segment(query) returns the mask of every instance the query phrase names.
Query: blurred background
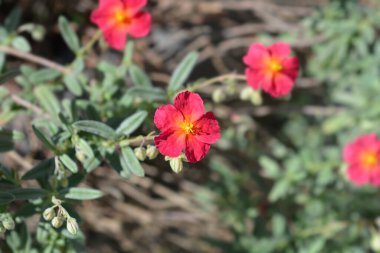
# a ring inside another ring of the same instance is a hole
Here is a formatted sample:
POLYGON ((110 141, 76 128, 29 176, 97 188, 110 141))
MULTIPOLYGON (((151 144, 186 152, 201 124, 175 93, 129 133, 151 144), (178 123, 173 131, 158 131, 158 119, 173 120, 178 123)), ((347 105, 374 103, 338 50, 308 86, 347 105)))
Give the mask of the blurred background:
MULTIPOLYGON (((269 44, 279 40, 290 43, 301 62, 302 73, 290 98, 278 100, 265 96, 262 105, 252 105, 233 96, 212 108, 222 125, 223 137, 204 161, 186 168, 181 175, 173 174, 166 163, 160 161, 143 164, 148 177, 124 180, 106 167, 96 170, 87 180, 88 185, 103 190, 108 196, 96 201, 85 201, 78 210, 82 218, 88 252, 139 252, 143 253, 190 252, 266 253, 273 252, 292 253, 345 252, 349 253, 380 252, 379 216, 380 212, 379 191, 371 187, 354 187, 346 180, 341 155, 343 145, 360 134, 371 132, 380 133, 380 82, 379 78, 380 62, 380 2, 376 0, 335 0, 150 0, 147 9, 153 16, 152 32, 147 38, 136 41, 135 62, 143 68, 157 86, 165 86, 175 65, 189 52, 195 50, 200 53, 200 59, 189 81, 235 72, 244 73, 242 58, 251 43, 260 42, 269 44)), ((63 64, 69 64, 74 57, 59 34, 57 26, 58 15, 64 15, 71 21, 82 42, 88 41, 97 29, 89 20, 90 13, 98 6, 96 0, 0 0, 0 23, 16 7, 22 9, 22 23, 41 24, 46 35, 36 42, 28 33, 33 53, 63 64)), ((6 125, 28 133, 28 142, 18 146, 17 152, 11 152, 1 155, 1 160, 22 172, 45 156, 45 152, 31 131, 28 117, 17 117, 6 125)), ((118 63, 121 56, 117 51, 108 50, 102 53, 92 52, 86 63, 88 68, 95 68, 100 59, 118 63)), ((200 92, 209 100, 214 88, 209 88, 200 92)), ((11 57, 7 64, 18 67, 21 61, 11 57)), ((30 225, 36 224, 38 217, 30 219, 30 225)))

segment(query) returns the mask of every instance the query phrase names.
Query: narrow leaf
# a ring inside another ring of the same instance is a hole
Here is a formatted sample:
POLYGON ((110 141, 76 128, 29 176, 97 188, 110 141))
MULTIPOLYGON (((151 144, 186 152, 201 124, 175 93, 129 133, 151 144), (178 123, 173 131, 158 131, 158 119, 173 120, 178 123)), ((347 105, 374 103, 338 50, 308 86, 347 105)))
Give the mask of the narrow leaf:
POLYGON ((116 132, 117 134, 121 134, 128 135, 132 133, 138 128, 139 128, 147 116, 149 114, 145 111, 138 111, 125 119, 120 125, 117 129, 116 132))
POLYGON ((49 138, 45 136, 45 134, 36 127, 33 125, 32 124, 32 128, 37 137, 50 149, 54 151, 56 150, 55 146, 49 138))
POLYGON ((80 83, 77 79, 74 74, 69 74, 71 75, 66 75, 64 79, 64 82, 66 86, 69 90, 72 93, 77 96, 81 96, 83 91, 80 83))
POLYGON ((73 124, 73 127, 79 130, 97 135, 107 139, 112 138, 113 140, 116 136, 115 132, 112 128, 105 124, 101 122, 89 120, 81 120, 83 121, 78 121, 73 124))
POLYGON ((15 200, 15 198, 12 194, 5 192, 0 192, 0 205, 5 205, 15 200))
POLYGON ((76 173, 78 172, 78 168, 76 162, 71 159, 67 154, 66 154, 59 156, 59 159, 67 169, 69 169, 72 173, 76 173))
POLYGON ((129 69, 129 73, 133 82, 135 86, 145 87, 148 88, 152 87, 152 85, 151 81, 145 72, 140 68, 136 65, 132 65, 129 69))
POLYGON ((69 22, 67 20, 64 16, 60 16, 58 22, 60 31, 63 37, 63 38, 68 46, 72 51, 76 52, 80 50, 80 47, 79 40, 77 36, 70 26, 69 22))
POLYGON ((166 94, 163 89, 159 88, 154 88, 138 87, 134 87, 130 89, 129 89, 127 93, 128 94, 134 97, 139 97, 147 101, 165 101, 167 98, 166 94))
POLYGON ((79 200, 91 200, 99 198, 103 196, 104 195, 103 192, 102 192, 98 190, 87 188, 82 188, 72 187, 74 188, 69 188, 67 192, 64 196, 68 199, 79 200))
POLYGON ((14 79, 14 78, 20 74, 20 70, 16 69, 12 70, 10 70, 0 75, 0 85, 5 83, 9 81, 14 79))
POLYGON ((50 159, 42 161, 26 173, 22 178, 24 180, 29 180, 41 178, 47 175, 53 171, 55 166, 53 157, 52 159, 51 157, 50 159))
POLYGON ((39 198, 43 198, 43 197, 47 196, 48 192, 46 190, 37 188, 21 188, 17 189, 9 190, 8 193, 12 194, 15 198, 15 200, 27 200, 39 198))
POLYGON ((128 170, 132 172, 134 175, 138 176, 143 177, 145 173, 140 163, 136 157, 133 151, 130 147, 127 146, 122 148, 122 157, 125 163, 125 166, 127 166, 128 170))
POLYGON ((44 109, 48 112, 53 116, 56 117, 60 111, 60 105, 56 97, 52 91, 46 86, 39 85, 41 86, 37 86, 34 90, 34 93, 38 101, 44 109))
POLYGON ((198 59, 198 53, 196 52, 191 52, 181 61, 174 71, 172 76, 169 82, 168 90, 171 91, 176 91, 183 85, 190 75, 192 71, 195 66, 198 59))

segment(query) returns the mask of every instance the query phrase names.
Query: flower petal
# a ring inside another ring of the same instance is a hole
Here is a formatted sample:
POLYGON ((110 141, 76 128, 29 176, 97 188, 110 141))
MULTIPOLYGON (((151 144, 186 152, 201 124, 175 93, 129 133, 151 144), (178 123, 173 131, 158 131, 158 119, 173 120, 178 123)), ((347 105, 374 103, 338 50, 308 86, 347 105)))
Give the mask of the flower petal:
POLYGON ((369 174, 365 172, 362 168, 355 166, 350 166, 347 171, 347 175, 350 181, 351 181, 358 186, 363 185, 368 183, 370 179, 369 176, 369 174))
POLYGON ((126 30, 122 27, 114 27, 113 29, 109 29, 105 31, 103 31, 105 39, 109 45, 111 47, 118 50, 122 50, 124 47, 126 43, 127 38, 127 34, 126 30))
POLYGON ((158 108, 155 113, 154 118, 154 122, 157 128, 163 131, 167 129, 169 129, 176 130, 181 122, 184 120, 182 115, 180 111, 176 110, 178 109, 172 105, 165 105, 158 107, 158 108))
POLYGON ((186 141, 186 135, 178 133, 178 132, 170 130, 169 130, 162 132, 156 137, 154 139, 155 144, 160 153, 167 156, 172 157, 178 157, 181 153, 186 144, 185 139, 186 141))
POLYGON ((292 57, 282 61, 282 64, 283 68, 282 73, 286 74, 288 76, 292 79, 294 80, 297 78, 299 70, 299 62, 298 58, 294 57, 292 57))
POLYGON ((220 139, 220 129, 218 123, 218 122, 215 118, 213 113, 212 112, 208 112, 200 118, 196 123, 197 131, 196 138, 197 140, 208 144, 212 144, 216 142, 220 139))
POLYGON ((177 95, 174 101, 174 105, 183 115, 185 119, 191 122, 193 122, 197 120, 203 116, 204 112, 204 107, 202 98, 198 95, 198 94, 187 91, 183 92, 182 92, 177 95))
POLYGON ((137 10, 143 7, 147 4, 147 0, 122 0, 122 1, 126 7, 127 8, 133 9, 137 10))
POLYGON ((291 52, 291 48, 290 48, 289 44, 281 42, 277 42, 268 47, 268 49, 270 52, 271 56, 275 58, 282 59, 287 58, 291 52))
POLYGON ((265 79, 267 79, 267 76, 263 71, 250 69, 251 68, 246 68, 245 73, 245 77, 246 75, 248 85, 252 87, 253 89, 258 90, 265 79))
POLYGON ((210 144, 204 143, 196 139, 195 136, 188 135, 186 139, 186 143, 185 152, 186 157, 190 163, 194 163, 199 161, 205 157, 205 156, 208 152, 210 148, 210 144))
POLYGON ((145 12, 139 12, 133 17, 133 21, 132 23, 128 28, 128 33, 134 37, 137 38, 143 37, 148 35, 150 31, 151 27, 151 16, 149 13, 145 12))
POLYGON ((269 53, 266 47, 263 45, 259 43, 255 43, 250 46, 248 53, 243 58, 244 63, 253 69, 263 69, 265 66, 265 60, 269 58, 269 53))
POLYGON ((264 91, 265 91, 274 97, 280 97, 288 95, 291 91, 294 85, 294 81, 291 79, 286 75, 279 73, 274 75, 271 81, 267 81, 267 80, 264 81, 262 86, 264 91))

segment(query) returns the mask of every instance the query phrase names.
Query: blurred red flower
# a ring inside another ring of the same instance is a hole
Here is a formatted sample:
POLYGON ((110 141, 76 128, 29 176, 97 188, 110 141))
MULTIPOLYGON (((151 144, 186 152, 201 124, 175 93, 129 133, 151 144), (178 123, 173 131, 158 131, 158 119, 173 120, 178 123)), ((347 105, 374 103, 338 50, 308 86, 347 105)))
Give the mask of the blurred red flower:
POLYGON ((348 165, 347 171, 347 175, 350 181, 357 185, 371 184, 375 186, 380 185, 380 141, 375 134, 367 134, 359 137, 352 142, 348 144, 344 147, 343 156, 348 165))
POLYGON ((140 8, 144 7, 147 3, 147 0, 100 0, 98 8, 93 11, 91 15, 91 21, 97 25, 101 29, 106 40, 110 47, 120 50, 125 46, 128 34, 136 38, 147 36, 150 31, 151 25, 151 16, 149 13, 140 11, 140 8))
POLYGON ((154 122, 156 126, 161 132, 154 140, 157 147, 161 154, 171 157, 178 157, 184 148, 185 154, 189 162, 194 163, 200 161, 208 152, 210 148, 210 145, 216 142, 220 139, 220 129, 217 121, 211 111, 204 114, 204 107, 202 99, 198 94, 186 91, 178 94, 174 101, 174 105, 165 105, 161 106, 155 111, 154 122))
POLYGON ((290 57, 291 49, 288 44, 279 42, 267 47, 259 43, 252 44, 249 49, 248 53, 243 58, 244 63, 248 66, 245 71, 245 76, 246 74, 248 84, 257 90, 261 87, 266 92, 275 97, 287 96, 291 91, 294 85, 295 79, 297 78, 299 70, 299 60, 295 57, 290 57))

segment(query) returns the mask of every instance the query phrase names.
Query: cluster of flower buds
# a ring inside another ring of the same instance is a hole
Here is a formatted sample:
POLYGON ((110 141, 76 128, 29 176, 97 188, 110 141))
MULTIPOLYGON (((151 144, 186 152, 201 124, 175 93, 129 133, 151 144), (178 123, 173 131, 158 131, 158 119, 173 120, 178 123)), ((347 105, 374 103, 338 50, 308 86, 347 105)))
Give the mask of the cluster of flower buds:
POLYGON ((76 219, 71 217, 66 210, 62 205, 62 201, 58 199, 53 196, 52 198, 52 202, 54 205, 46 209, 43 213, 43 218, 48 221, 51 221, 52 226, 56 228, 60 228, 64 223, 66 220, 66 228, 68 232, 74 235, 78 232, 79 227, 77 222, 76 219))
POLYGON ((55 159, 55 164, 54 177, 53 175, 50 179, 52 184, 54 185, 58 183, 59 184, 64 187, 67 187, 69 182, 68 179, 71 175, 71 172, 65 168, 65 167, 60 161, 58 156, 56 156, 55 159))
POLYGON ((152 160, 156 158, 158 156, 159 152, 155 146, 153 145, 147 145, 147 147, 138 147, 134 149, 134 152, 136 156, 140 161, 144 161, 147 157, 150 160, 152 160))
POLYGON ((10 213, 0 213, 0 235, 2 236, 8 230, 13 230, 15 227, 15 223, 10 213))
POLYGON ((250 87, 246 87, 241 91, 240 95, 240 99, 243 100, 247 101, 251 101, 252 104, 257 106, 262 104, 262 96, 260 90, 255 90, 250 87))
POLYGON ((165 156, 165 161, 169 161, 170 166, 173 171, 178 174, 183 170, 183 162, 187 162, 187 160, 184 154, 181 154, 180 156, 172 158, 173 157, 165 156))
POLYGON ((227 95, 233 95, 237 92, 237 88, 236 83, 234 80, 227 80, 225 86, 220 88, 215 89, 212 94, 212 98, 215 103, 221 103, 225 101, 227 97, 227 95))

